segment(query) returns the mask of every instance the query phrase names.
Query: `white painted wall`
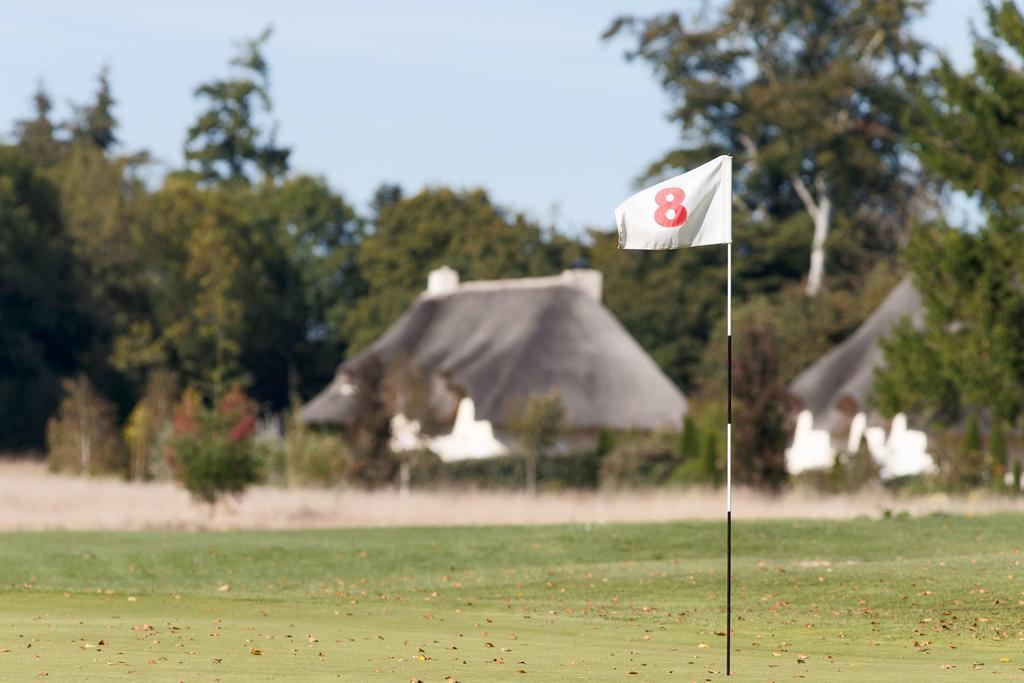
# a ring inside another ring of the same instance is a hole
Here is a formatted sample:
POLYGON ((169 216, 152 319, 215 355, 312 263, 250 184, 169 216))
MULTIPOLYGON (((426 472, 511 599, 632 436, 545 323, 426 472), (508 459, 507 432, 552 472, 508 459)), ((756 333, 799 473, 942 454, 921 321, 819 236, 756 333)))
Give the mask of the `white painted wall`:
POLYGON ((445 462, 472 459, 481 459, 505 455, 509 453, 507 446, 495 437, 491 422, 487 420, 475 420, 475 405, 471 398, 463 397, 459 404, 452 430, 449 434, 428 438, 423 435, 418 421, 408 419, 400 414, 394 416, 391 421, 392 437, 389 445, 393 451, 398 452, 427 449, 435 453, 445 462))
MULTIPOLYGON (((883 480, 935 471, 935 464, 927 449, 927 436, 923 431, 908 429, 906 414, 900 413, 894 416, 887 435, 885 428, 880 426, 867 426, 867 415, 859 412, 852 420, 846 442, 846 453, 855 453, 863 440, 880 469, 880 476, 883 480)), ((789 473, 794 474, 813 469, 826 469, 832 466, 837 452, 832 445, 832 435, 827 430, 815 429, 813 415, 805 410, 798 415, 792 446, 786 450, 786 462, 789 473)))

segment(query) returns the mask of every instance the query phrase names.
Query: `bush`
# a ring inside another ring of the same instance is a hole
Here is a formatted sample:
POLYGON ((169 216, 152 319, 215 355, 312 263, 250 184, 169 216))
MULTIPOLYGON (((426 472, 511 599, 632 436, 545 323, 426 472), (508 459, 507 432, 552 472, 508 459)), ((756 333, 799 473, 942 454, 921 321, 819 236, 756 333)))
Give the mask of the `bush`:
POLYGON ((332 487, 340 484, 344 480, 351 455, 350 449, 339 434, 314 430, 305 425, 298 419, 296 410, 285 437, 284 448, 284 464, 287 483, 292 486, 317 486, 332 487))
POLYGON ((172 469, 185 488, 197 499, 212 504, 225 495, 242 493, 248 485, 259 481, 259 469, 251 438, 255 425, 255 408, 242 391, 236 388, 228 392, 212 407, 208 407, 195 389, 189 388, 184 393, 174 413, 174 435, 169 444, 168 456, 172 469))
POLYGON ((679 457, 670 445, 661 440, 650 438, 617 446, 602 459, 599 474, 600 486, 607 488, 654 486, 666 483, 680 463, 679 457))
POLYGON ((508 430, 519 439, 525 462, 525 483, 526 491, 531 494, 536 493, 539 462, 556 443, 562 430, 565 416, 565 408, 560 393, 555 389, 547 393, 530 395, 512 400, 508 410, 508 430))
POLYGON ((127 466, 127 452, 117 427, 116 410, 113 404, 98 395, 86 377, 80 376, 73 380, 64 380, 62 384, 65 395, 59 406, 57 415, 48 420, 46 432, 49 464, 51 470, 81 474, 125 473, 127 466))
POLYGON ((149 376, 141 399, 129 415, 123 430, 123 436, 129 452, 129 477, 134 480, 169 478, 170 474, 164 455, 165 446, 172 433, 172 420, 174 407, 178 392, 178 377, 169 370, 155 370, 149 376))
POLYGON ((722 473, 719 461, 718 433, 714 430, 720 427, 716 424, 714 429, 706 427, 702 429, 693 417, 687 416, 684 421, 684 430, 680 442, 681 462, 671 474, 670 483, 683 486, 710 485, 714 486, 721 483, 722 473))

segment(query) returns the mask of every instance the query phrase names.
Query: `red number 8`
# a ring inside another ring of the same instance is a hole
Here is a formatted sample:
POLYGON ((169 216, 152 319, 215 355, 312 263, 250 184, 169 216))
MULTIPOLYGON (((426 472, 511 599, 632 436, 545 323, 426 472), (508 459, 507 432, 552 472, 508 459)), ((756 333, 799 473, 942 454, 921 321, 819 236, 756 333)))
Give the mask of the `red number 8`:
POLYGON ((687 219, 687 212, 683 204, 685 194, 681 188, 670 187, 660 190, 655 197, 655 201, 658 207, 654 214, 654 219, 661 227, 674 228, 681 226, 687 219), (670 216, 668 211, 673 211, 670 216))

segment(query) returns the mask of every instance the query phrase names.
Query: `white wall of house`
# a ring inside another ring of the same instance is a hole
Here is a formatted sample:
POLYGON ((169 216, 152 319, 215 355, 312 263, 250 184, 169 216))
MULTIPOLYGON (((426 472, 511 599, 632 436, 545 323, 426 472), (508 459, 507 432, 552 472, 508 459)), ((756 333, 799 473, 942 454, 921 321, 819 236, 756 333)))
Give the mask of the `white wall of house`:
POLYGON ((477 420, 475 416, 475 404, 471 398, 465 397, 460 400, 451 433, 431 438, 423 435, 418 421, 407 419, 404 415, 398 414, 391 421, 392 437, 389 445, 393 451, 398 452, 427 449, 435 453, 445 462, 496 457, 509 454, 509 448, 495 437, 492 423, 487 420, 477 420))
MULTIPOLYGON (((923 431, 908 429, 906 416, 902 413, 895 415, 887 432, 883 426, 867 426, 867 416, 863 413, 858 413, 851 422, 849 433, 845 436, 845 453, 856 453, 863 439, 880 470, 880 477, 884 480, 930 472, 935 470, 934 462, 927 450, 927 436, 923 431)), ((810 470, 831 468, 839 449, 833 445, 833 434, 826 430, 814 428, 814 417, 810 411, 804 410, 798 416, 793 442, 785 453, 787 470, 791 475, 810 470)))

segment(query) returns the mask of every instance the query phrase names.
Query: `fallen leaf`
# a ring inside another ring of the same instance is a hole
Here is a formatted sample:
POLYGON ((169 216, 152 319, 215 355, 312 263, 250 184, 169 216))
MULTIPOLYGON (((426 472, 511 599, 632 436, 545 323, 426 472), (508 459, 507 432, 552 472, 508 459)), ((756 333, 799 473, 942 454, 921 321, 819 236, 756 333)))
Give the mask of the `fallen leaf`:
POLYGON ((260 656, 264 653, 261 649, 257 648, 253 648, 250 653, 251 655, 256 656, 260 656))

